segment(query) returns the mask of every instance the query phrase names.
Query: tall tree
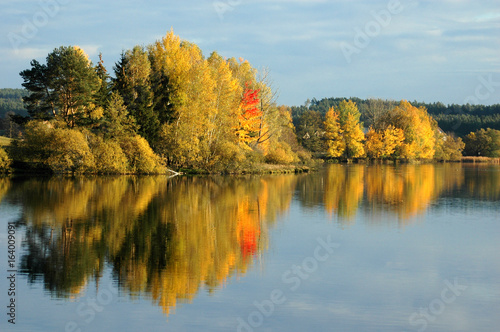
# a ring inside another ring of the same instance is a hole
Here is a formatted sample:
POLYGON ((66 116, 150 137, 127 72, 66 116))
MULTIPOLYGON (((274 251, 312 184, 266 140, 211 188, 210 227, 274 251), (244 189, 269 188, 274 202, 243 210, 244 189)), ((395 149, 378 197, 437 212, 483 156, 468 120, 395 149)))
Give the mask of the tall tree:
POLYGON ((338 111, 337 113, 332 106, 326 114, 324 123, 326 144, 327 146, 327 154, 329 157, 336 158, 343 156, 346 148, 344 139, 343 138, 343 130, 340 124, 338 111))
POLYGON ((327 113, 327 117, 325 123, 325 128, 327 140, 329 147, 329 156, 333 157, 335 154, 337 157, 352 158, 359 158, 364 156, 365 152, 363 142, 365 138, 359 121, 360 117, 360 113, 355 103, 349 100, 349 101, 344 100, 339 103, 337 108, 331 108, 327 113))
POLYGON ((100 84, 99 78, 91 62, 81 48, 70 46, 66 47, 62 46, 49 54, 46 59, 47 64, 41 64, 33 59, 31 63, 32 69, 23 70, 20 74, 24 81, 23 86, 30 92, 29 96, 23 98, 31 118, 62 120, 69 128, 81 124, 87 124, 94 121, 102 116, 102 110, 96 106, 95 94, 99 90, 100 84))
POLYGON ((250 89, 247 84, 242 97, 240 105, 240 113, 238 116, 238 125, 236 133, 241 142, 248 143, 252 143, 257 141, 259 137, 258 134, 261 128, 262 118, 262 113, 259 108, 260 104, 259 94, 260 90, 250 89))
POLYGON ((347 118, 343 126, 345 147, 346 147, 344 154, 347 158, 360 158, 365 156, 365 152, 363 142, 365 138, 363 132, 359 123, 359 119, 356 119, 355 115, 351 113, 347 113, 347 118))
POLYGON ((99 55, 99 61, 95 68, 98 77, 100 82, 100 86, 98 91, 96 93, 96 105, 104 109, 107 105, 111 92, 110 76, 107 71, 104 65, 103 57, 101 52, 99 55))
POLYGON ((153 108, 153 93, 151 89, 150 82, 151 65, 148 57, 148 53, 140 46, 136 46, 132 49, 122 54, 121 58, 114 68, 115 78, 113 82, 114 90, 121 95, 130 115, 134 117, 138 126, 138 133, 147 140, 151 146, 155 146, 158 138, 160 127, 160 123, 158 117, 153 108))
POLYGON ((382 120, 387 126, 392 125, 396 128, 400 129, 404 132, 405 140, 403 144, 395 152, 396 157, 408 159, 433 159, 435 151, 435 131, 436 127, 433 121, 428 114, 425 108, 422 107, 418 108, 413 106, 408 102, 404 100, 389 112, 385 113, 382 120))

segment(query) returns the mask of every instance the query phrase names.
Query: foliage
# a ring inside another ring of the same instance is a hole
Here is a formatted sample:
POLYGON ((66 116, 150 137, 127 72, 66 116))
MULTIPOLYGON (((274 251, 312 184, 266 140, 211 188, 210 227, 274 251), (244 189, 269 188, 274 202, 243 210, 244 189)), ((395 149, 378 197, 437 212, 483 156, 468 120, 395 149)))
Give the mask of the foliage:
POLYGON ((304 112, 298 117, 294 118, 294 123, 296 130, 298 140, 301 145, 308 150, 314 152, 324 152, 324 144, 323 139, 325 132, 323 126, 323 122, 322 117, 320 113, 316 111, 309 110, 304 112))
POLYGON ((359 122, 360 116, 359 110, 354 102, 343 100, 336 109, 332 107, 327 113, 325 118, 324 127, 326 132, 325 136, 328 149, 326 154, 330 157, 359 158, 365 155, 364 147, 362 143, 365 139, 361 126, 359 122))
POLYGON ((146 174, 158 174, 165 173, 165 169, 161 159, 157 156, 143 137, 138 135, 130 137, 124 137, 120 140, 119 144, 129 163, 129 171, 133 173, 146 174))
POLYGON ((456 138, 451 134, 447 135, 443 133, 438 132, 436 140, 436 145, 434 159, 441 161, 460 161, 462 157, 462 152, 465 148, 465 144, 460 137, 456 138))
POLYGON ((334 158, 337 158, 343 156, 345 149, 345 142, 342 135, 343 133, 339 120, 339 113, 335 111, 333 106, 326 114, 324 125, 325 131, 325 136, 327 148, 327 156, 334 158))
POLYGON ((254 142, 258 140, 258 133, 261 126, 262 116, 262 111, 258 107, 260 100, 258 96, 260 90, 249 89, 247 83, 240 105, 240 113, 238 117, 238 127, 236 131, 236 134, 241 142, 248 143, 254 142))
MULTIPOLYGON (((274 93, 265 78, 257 78, 257 72, 246 60, 226 59, 214 52, 206 59, 198 46, 182 40, 170 30, 163 38, 150 45, 135 47, 122 53, 121 57, 114 67, 114 78, 110 78, 100 54, 98 64, 94 67, 79 47, 60 47, 48 55, 46 65, 33 60, 30 69, 20 72, 29 93, 24 100, 30 116, 17 122, 24 124, 32 120, 47 121, 46 125, 55 130, 70 128, 80 133, 84 132, 97 163, 109 152, 109 158, 92 168, 97 172, 155 172, 167 165, 178 168, 193 168, 211 171, 234 171, 251 161, 245 158, 252 149, 264 159, 271 147, 275 148, 280 137, 285 138, 291 150, 291 159, 296 160, 295 150, 299 149, 288 109, 277 107, 274 102, 274 93), (124 164, 122 152, 127 160, 124 164)), ((40 154, 47 158, 51 155, 51 151, 40 147, 40 154)), ((30 153, 20 152, 25 160, 30 153)), ((39 156, 40 165, 45 165, 39 156)))
POLYGON ((128 161, 126 156, 121 148, 119 143, 113 140, 105 140, 98 136, 96 136, 91 139, 90 146, 94 157, 95 163, 94 171, 99 174, 122 174, 130 172, 128 165, 128 161))
POLYGON ((481 129, 471 133, 464 138, 465 147, 464 151, 464 155, 469 156, 475 156, 494 157, 492 158, 500 157, 500 131, 489 128, 487 129, 481 129))
POLYGON ((24 140, 19 142, 13 146, 13 153, 17 160, 32 164, 39 165, 43 168, 47 168, 58 173, 82 173, 91 171, 94 166, 94 158, 87 141, 83 133, 75 129, 65 128, 57 128, 46 122, 35 121, 31 121, 26 127, 24 134, 24 140))
POLYGON ((296 161, 296 157, 290 146, 285 142, 278 142, 275 147, 274 145, 266 156, 266 162, 274 164, 290 164, 296 161))
POLYGON ((365 156, 365 152, 363 142, 365 140, 364 135, 358 120, 356 118, 352 113, 348 113, 347 118, 343 126, 344 130, 343 134, 346 148, 344 153, 347 158, 360 158, 365 156))
POLYGON ((4 149, 0 147, 0 173, 4 173, 10 171, 10 167, 12 162, 10 158, 4 149))
POLYGON ((366 139, 365 148, 368 158, 373 159, 386 159, 391 158, 394 154, 396 150, 400 149, 404 141, 404 133, 402 129, 396 128, 392 125, 389 125, 385 130, 377 131, 370 127, 370 128, 366 135, 366 139))
POLYGON ((31 93, 24 97, 24 102, 29 114, 32 118, 46 120, 55 118, 64 122, 68 127, 72 128, 78 125, 91 125, 102 116, 102 106, 96 104, 95 95, 100 87, 100 80, 94 67, 81 48, 70 46, 66 47, 62 46, 49 53, 46 59, 47 64, 41 64, 36 60, 31 61, 31 69, 24 70, 20 74, 24 81, 23 86, 31 93))
POLYGON ((381 117, 379 127, 386 128, 391 125, 403 131, 404 135, 404 143, 397 147, 395 154, 396 158, 411 159, 433 159, 435 151, 435 131, 437 127, 424 108, 416 108, 406 101, 401 101, 400 104, 390 111, 386 113, 381 117))

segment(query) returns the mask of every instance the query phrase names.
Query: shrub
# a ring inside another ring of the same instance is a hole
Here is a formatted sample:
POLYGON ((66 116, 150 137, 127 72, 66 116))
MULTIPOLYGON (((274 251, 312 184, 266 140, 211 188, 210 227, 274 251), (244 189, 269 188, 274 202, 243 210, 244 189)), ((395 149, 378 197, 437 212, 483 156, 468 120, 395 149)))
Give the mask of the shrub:
POLYGON ((108 174, 123 174, 128 172, 128 163, 127 158, 120 146, 118 142, 111 140, 104 140, 100 137, 94 137, 92 140, 91 147, 95 162, 95 170, 97 173, 108 174))
POLYGON ((279 142, 275 146, 271 148, 269 152, 266 156, 266 162, 274 164, 290 164, 294 162, 296 158, 295 153, 291 149, 291 148, 287 143, 283 142, 279 142))
POLYGON ((94 159, 86 139, 83 133, 75 129, 54 128, 49 124, 37 121, 33 121, 27 124, 24 136, 24 140, 17 144, 13 145, 13 154, 17 160, 48 168, 54 172, 59 173, 64 173, 73 172, 82 173, 91 171, 94 166, 94 159))
POLYGON ((10 171, 11 161, 11 160, 4 149, 0 147, 0 173, 4 173, 10 171))
POLYGON ((161 160, 154 152, 147 141, 142 136, 137 135, 132 137, 123 137, 120 141, 120 146, 128 161, 129 169, 132 173, 147 174, 162 174, 166 172, 166 169, 161 160))
POLYGON ((312 156, 310 152, 305 150, 300 150, 296 153, 300 163, 301 163, 306 165, 312 162, 312 156))

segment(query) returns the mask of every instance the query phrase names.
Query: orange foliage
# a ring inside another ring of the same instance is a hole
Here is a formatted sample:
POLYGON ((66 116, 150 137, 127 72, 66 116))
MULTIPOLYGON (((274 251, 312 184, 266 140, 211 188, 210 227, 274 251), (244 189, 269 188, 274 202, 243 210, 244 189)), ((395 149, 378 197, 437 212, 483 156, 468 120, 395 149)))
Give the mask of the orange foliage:
POLYGON ((260 129, 262 118, 262 111, 257 107, 260 102, 258 95, 261 89, 250 89, 247 82, 240 105, 240 113, 238 117, 238 126, 236 133, 241 142, 249 143, 255 141, 259 138, 258 133, 260 129))

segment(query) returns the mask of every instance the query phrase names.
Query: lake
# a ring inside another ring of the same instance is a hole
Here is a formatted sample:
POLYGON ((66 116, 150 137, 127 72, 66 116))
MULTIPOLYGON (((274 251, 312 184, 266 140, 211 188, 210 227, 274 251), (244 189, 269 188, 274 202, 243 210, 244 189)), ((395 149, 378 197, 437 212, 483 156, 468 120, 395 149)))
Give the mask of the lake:
POLYGON ((500 167, 492 165, 457 164, 418 165, 330 165, 315 173, 294 175, 183 177, 22 177, 0 178, 0 255, 1 331, 351 331, 499 331, 500 324, 500 167))

